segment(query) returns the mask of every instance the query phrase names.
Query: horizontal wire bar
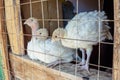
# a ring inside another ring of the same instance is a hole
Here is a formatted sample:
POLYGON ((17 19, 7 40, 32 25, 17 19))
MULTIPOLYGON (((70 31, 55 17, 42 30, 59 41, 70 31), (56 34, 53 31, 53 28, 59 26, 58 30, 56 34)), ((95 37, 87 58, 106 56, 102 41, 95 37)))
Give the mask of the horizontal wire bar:
MULTIPOLYGON (((20 6, 27 5, 33 3, 33 4, 41 2, 41 0, 39 0, 37 1, 25 2, 24 3, 16 4, 16 6, 20 6)), ((15 5, 8 5, 10 6, 0 7, 0 9, 2 9, 6 7, 13 7, 15 5)), ((43 0, 43 2, 45 1, 49 1, 47 0, 43 0)))
MULTIPOLYGON (((70 40, 77 41, 79 41, 92 42, 98 43, 105 44, 113 45, 115 43, 101 41, 102 42, 88 40, 75 39, 69 38, 63 38, 59 37, 57 38, 70 40)), ((7 34, 11 35, 15 35, 24 36, 30 37, 34 36, 31 34, 24 34, 12 33, 3 33, 3 35, 9 35, 7 34)), ((51 36, 47 36, 48 38, 51 38, 51 36)), ((39 36, 40 35, 33 35, 35 36, 39 36)), ((46 36, 42 36, 42 37, 46 37, 46 36)))
MULTIPOLYGON (((43 54, 51 56, 58 57, 59 59, 58 60, 63 58, 61 57, 59 57, 51 54, 47 54, 42 52, 35 51, 22 48, 20 48, 20 49, 29 51, 37 53, 43 54)), ((90 63, 88 64, 95 67, 99 67, 108 69, 112 69, 114 68, 103 66, 95 64, 90 63)), ((75 62, 76 62, 76 60, 71 60, 75 62)), ((79 61, 77 61, 77 63, 81 62, 79 61)), ((23 56, 20 57, 25 58, 23 56)), ((116 67, 115 69, 117 69, 116 67)), ((14 54, 14 53, 13 52, 13 54, 14 54)), ((42 61, 41 60, 41 62, 42 62, 42 61)))
MULTIPOLYGON (((120 68, 113 68, 105 66, 95 64, 89 63, 89 65, 96 67, 98 67, 106 69, 114 70, 118 70, 120 68)), ((24 56, 18 56, 21 57, 23 59, 25 59, 24 56)), ((36 61, 37 60, 33 60, 31 61, 36 61)), ((45 62, 40 61, 43 63, 45 62)), ((47 65, 47 63, 44 64, 47 65)), ((80 62, 79 60, 78 63, 80 62)), ((75 63, 74 65, 76 66, 75 63)), ((11 60, 10 58, 9 60, 11 60)), ((59 61, 61 61, 60 59, 59 61)), ((73 61, 75 61, 74 59, 73 61)), ((78 65, 77 67, 79 67, 78 65)), ((35 62, 33 62, 33 63, 34 63, 35 62)), ((71 64, 72 64, 72 63, 71 62, 71 64)), ((77 64, 77 63, 76 62, 76 64, 77 64)), ((68 65, 68 67, 69 67, 69 66, 68 65)))
MULTIPOLYGON (((97 21, 100 22, 98 21, 105 22, 109 22, 120 21, 120 20, 109 20, 105 19, 107 20, 95 20, 93 21, 97 21)), ((59 19, 59 21, 79 21, 81 19, 73 19, 75 20, 69 19, 59 19)), ((20 19, 18 18, 17 17, 13 19, 2 19, 2 21, 12 21, 16 19, 20 19)), ((57 17, 56 19, 46 19, 48 18, 44 19, 44 21, 58 21, 57 17)), ((40 20, 40 18, 36 20, 41 21, 43 21, 42 17, 40 20)), ((21 19, 23 21, 28 20, 26 19, 21 19)), ((92 19, 88 21, 89 23, 89 21, 92 22, 93 20, 92 19)))

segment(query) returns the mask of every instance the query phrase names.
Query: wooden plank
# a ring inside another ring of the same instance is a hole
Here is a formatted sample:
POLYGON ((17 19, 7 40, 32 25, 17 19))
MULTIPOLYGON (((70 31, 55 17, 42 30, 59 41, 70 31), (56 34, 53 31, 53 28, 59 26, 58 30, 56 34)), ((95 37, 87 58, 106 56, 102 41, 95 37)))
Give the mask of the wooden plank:
POLYGON ((24 46, 23 33, 21 19, 20 6, 15 4, 19 4, 20 2, 20 0, 4 0, 5 2, 5 9, 6 19, 7 29, 9 37, 10 43, 12 50, 13 53, 19 55, 23 55, 24 53, 24 46))
POLYGON ((46 67, 46 66, 39 64, 27 59, 20 57, 10 53, 10 58, 12 66, 14 69, 15 76, 21 79, 22 80, 84 80, 80 77, 79 77, 66 73, 62 72, 52 69, 46 67))
POLYGON ((119 7, 120 3, 119 0, 114 0, 114 22, 115 20, 114 25, 114 30, 115 28, 114 32, 115 36, 114 34, 114 53, 113 66, 113 80, 119 80, 120 78, 120 12, 119 14, 120 8, 119 7))
MULTIPOLYGON (((5 26, 4 23, 2 19, 4 19, 5 16, 4 16, 4 9, 2 7, 4 7, 4 5, 3 5, 3 0, 0 0, 0 43, 1 45, 0 45, 0 51, 2 52, 0 53, 2 55, 2 66, 3 66, 3 71, 5 72, 3 74, 4 74, 4 77, 5 79, 2 79, 2 80, 10 80, 10 72, 9 72, 8 52, 7 52, 7 35, 4 34, 5 33, 5 26)), ((0 78, 1 79, 1 78, 0 78)))

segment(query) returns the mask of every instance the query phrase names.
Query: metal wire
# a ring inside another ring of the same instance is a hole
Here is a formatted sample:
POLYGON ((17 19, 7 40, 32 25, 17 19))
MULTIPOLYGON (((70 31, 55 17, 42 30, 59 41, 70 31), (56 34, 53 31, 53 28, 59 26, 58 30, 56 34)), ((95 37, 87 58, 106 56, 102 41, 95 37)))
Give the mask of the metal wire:
POLYGON ((43 23, 43 28, 45 28, 45 22, 44 18, 45 20, 44 16, 44 12, 43 5, 43 1, 41 0, 41 5, 42 17, 42 23, 43 21, 42 25, 43 23))
MULTIPOLYGON (((57 21, 57 25, 59 28, 60 24, 60 21, 70 21, 70 19, 60 19, 59 8, 59 2, 60 1, 56 0, 56 4, 57 10, 56 9, 57 13, 57 18, 55 19, 45 19, 44 10, 44 5, 42 0, 34 1, 31 0, 28 2, 17 4, 16 3, 15 7, 18 6, 28 5, 29 3, 30 7, 29 5, 30 9, 30 17, 33 17, 33 13, 32 10, 33 12, 32 8, 32 4, 34 4, 40 2, 41 4, 41 10, 42 16, 41 20, 40 18, 37 20, 42 21, 43 27, 44 29, 45 27, 45 21, 57 21)), ((100 64, 101 59, 100 55, 101 51, 100 52, 101 44, 109 45, 113 45, 115 43, 113 42, 114 43, 110 42, 105 42, 100 40, 100 35, 101 37, 100 31, 101 33, 100 29, 100 25, 101 27, 100 22, 103 21, 110 22, 114 22, 114 20, 99 20, 101 19, 97 20, 99 24, 99 31, 98 29, 99 33, 99 43, 98 43, 99 45, 98 60, 98 64, 96 65, 97 64, 93 64, 89 63, 89 65, 96 67, 98 67, 98 71, 97 69, 98 73, 97 80, 100 80, 100 68, 104 68, 114 70, 119 70, 117 69, 118 68, 114 69, 110 67, 102 66, 100 64)), ((13 33, 5 32, 7 33, 1 32, 0 34, 7 35, 12 35, 12 38, 14 38, 14 34, 15 35, 20 34, 18 36, 21 36, 22 34, 17 33, 13 33)), ((63 38, 61 39, 76 40, 76 45, 77 47, 77 43, 78 41, 93 42, 98 42, 98 41, 83 40, 72 39, 68 38, 63 38)), ((22 50, 25 50, 37 53, 44 54, 46 53, 34 51, 26 49, 24 49, 20 47, 18 47, 22 50)), ((75 64, 75 77, 78 73, 78 66, 79 65, 75 64)), ((79 3, 78 5, 78 0, 76 0, 76 8, 77 14, 79 13, 78 11, 79 9, 78 10, 79 3)), ((101 8, 100 0, 98 0, 98 5, 99 11, 98 9, 99 13, 101 8)), ((1 19, 4 21, 11 21, 12 23, 13 19, 9 19, 5 20, 7 19, 1 19)), ((25 36, 33 36, 30 34, 24 34, 22 35, 25 36)), ((6 45, 9 47, 13 47, 14 50, 15 46, 10 45, 6 45)), ((14 20, 19 19, 19 17, 14 17, 14 20)), ((61 65, 59 65, 59 71, 61 71, 61 65)), ((49 54, 46 55, 48 55, 58 57, 58 56, 53 55, 49 54)), ((72 21, 77 21, 78 23, 79 19, 75 19, 75 20, 72 21)), ((33 78, 32 76, 32 80, 34 80, 34 76, 32 74, 33 78)), ((0 9, 4 9, 4 7, 0 7, 0 9)), ((76 50, 76 58, 77 56, 77 48, 76 50)), ((77 59, 73 61, 79 62, 77 59)), ((36 66, 35 68, 33 64, 33 67, 32 65, 33 69, 36 68, 36 66)), ((22 19, 22 21, 24 21, 27 19, 22 19)), ((9 7, 14 7, 12 6, 6 6, 9 7)), ((17 63, 14 63, 14 67, 15 65, 17 63)), ((24 56, 21 57, 24 59, 24 56)), ((50 37, 52 36, 47 36, 49 37, 50 37)), ((14 43, 13 40, 12 43, 14 43)), ((46 46, 45 44, 44 48, 46 46)), ((46 36, 42 36, 45 37, 46 37, 46 36)), ((61 52, 60 50, 59 53, 61 52)), ((59 57, 60 58, 61 60, 61 57, 59 57)), ((22 62, 23 64, 23 59, 22 62)), ((91 19, 90 21, 92 21, 91 19)), ((16 23, 15 25, 17 25, 16 23)), ((46 65, 45 63, 44 65, 46 65)), ((12 71, 11 73, 13 73, 12 71)), ((25 73, 24 71, 23 73, 25 73)), ((20 74, 22 74, 21 72, 20 74)), ((59 75, 61 75, 60 73, 59 75)))
MULTIPOLYGON (((59 4, 58 0, 56 0, 56 4, 57 12, 57 25, 58 23, 57 27, 59 28, 60 27, 59 14, 59 4)), ((61 51, 61 49, 59 49, 58 55, 60 55, 61 51)), ((61 70, 61 65, 59 65, 59 71, 61 71, 61 70)), ((59 58, 59 64, 60 62, 61 58, 59 58)), ((59 75, 61 75, 61 72, 60 73, 59 75)), ((60 34, 60 33, 59 32, 59 34, 60 34)))
MULTIPOLYGON (((77 77, 76 79, 78 70, 77 67, 78 65, 76 63, 75 70, 75 80, 77 80, 77 77)), ((78 9, 79 3, 78 5, 78 0, 76 0, 76 6, 77 10, 76 8, 76 14, 78 14, 78 9)), ((76 53, 75 52, 77 58, 78 54, 77 56, 78 53, 77 49, 77 47, 76 49, 76 53)), ((78 25, 78 18, 77 16, 76 23, 78 25)), ((76 48, 77 46, 78 47, 77 43, 78 45, 78 41, 76 41, 76 48)), ((76 62, 78 62, 78 61, 76 57, 76 62)), ((78 32, 78 27, 77 28, 77 34, 78 32)), ((76 39, 77 39, 77 38, 76 37, 76 39)))
MULTIPOLYGON (((97 80, 99 80, 100 74, 100 52, 101 54, 100 48, 101 44, 99 43, 99 47, 98 56, 98 76, 97 80)), ((101 27, 100 21, 100 17, 98 23, 99 29, 98 27, 99 31, 98 29, 99 33, 99 42, 102 40, 100 40, 101 36, 100 38, 101 34, 101 32, 100 25, 101 27)), ((100 16, 101 7, 100 0, 98 0, 98 10, 99 14, 98 15, 100 16)))
MULTIPOLYGON (((74 19, 74 20, 71 20, 71 19, 59 19, 59 21, 75 21, 78 20, 79 21, 80 19, 74 19)), ((58 21, 58 19, 44 19, 44 21, 58 21)), ((99 20, 104 22, 114 22, 114 20, 99 20)), ((2 21, 12 21, 13 19, 2 19, 2 21)), ((40 18, 39 19, 37 19, 38 21, 43 21, 42 17, 41 19, 40 18)), ((27 19, 22 19, 22 21, 28 20, 27 19)), ((93 20, 87 20, 92 22, 93 20)), ((15 18, 15 19, 18 19, 18 18, 15 18)), ((116 21, 119 21, 119 20, 116 20, 116 21)), ((98 20, 96 20, 97 22, 98 20)), ((95 20, 94 21, 95 21, 95 20)))

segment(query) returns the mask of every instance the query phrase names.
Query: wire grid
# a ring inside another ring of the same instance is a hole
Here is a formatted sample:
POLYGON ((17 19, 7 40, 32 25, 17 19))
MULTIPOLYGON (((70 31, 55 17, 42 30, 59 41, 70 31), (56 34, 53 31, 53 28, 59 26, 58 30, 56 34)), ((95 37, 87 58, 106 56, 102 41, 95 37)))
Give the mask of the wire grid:
MULTIPOLYGON (((45 21, 57 21, 58 25, 59 28, 60 26, 60 22, 65 21, 70 21, 70 19, 58 19, 60 18, 59 15, 59 7, 58 0, 56 0, 56 4, 57 10, 56 9, 57 13, 57 18, 55 19, 45 19, 44 10, 43 4, 44 2, 40 0, 36 0, 36 1, 29 0, 29 2, 22 3, 20 4, 16 4, 21 6, 25 5, 28 5, 29 3, 30 7, 30 11, 29 14, 30 12, 30 17, 35 17, 33 15, 32 4, 35 4, 39 2, 41 3, 41 8, 42 18, 40 19, 39 17, 38 20, 41 21, 43 26, 42 25, 43 29, 45 26, 45 21)), ((100 49, 101 44, 109 45, 113 45, 113 43, 107 42, 100 42, 99 45, 99 52, 98 61, 98 65, 89 63, 89 65, 95 66, 99 67, 98 68, 97 72, 98 71, 97 75, 98 74, 97 80, 99 80, 100 72, 100 68, 105 68, 113 70, 112 69, 112 68, 104 66, 101 66, 100 63, 100 52, 101 54, 100 49)), ((76 63, 75 66, 75 70, 74 74, 77 75, 78 73, 78 68, 76 63)), ((15 35, 19 33, 8 33, 6 28, 6 33, 4 33, 2 34, 9 35, 7 34, 11 35, 15 35)), ((77 5, 77 15, 79 12, 78 11, 78 7, 79 3, 78 5, 78 0, 76 0, 76 5, 77 3, 76 7, 77 5)), ((100 11, 100 0, 98 0, 98 5, 99 3, 98 7, 99 7, 98 11, 100 11)), ((102 20, 105 21, 114 22, 114 20, 102 20)), ((24 34, 24 36, 33 36, 30 34, 24 34)), ((62 65, 59 65, 59 71, 61 71, 61 69, 62 65)), ((77 43, 78 41, 82 41, 82 40, 76 40, 76 45, 77 47, 77 43)), ((36 53, 44 54, 46 53, 38 52, 36 53)), ((12 21, 12 19, 8 19, 8 21, 12 21)), ((25 21, 27 19, 22 19, 22 21, 25 21)), ((35 51, 29 50, 29 51, 33 52, 37 52, 35 51)), ((99 42, 100 40, 100 33, 99 34, 99 42)), ((13 47, 15 46, 8 45, 8 46, 13 47)), ((76 50, 76 57, 77 55, 77 48, 76 50)), ((71 40, 75 40, 73 39, 68 39, 71 40)), ((34 80, 34 77, 31 79, 34 80)), ((74 61, 79 62, 77 60, 74 61)), ((100 19, 98 22, 99 24, 100 19)), ((2 9, 4 9, 3 6, 2 9)), ((5 19, 2 20, 5 21, 5 19)), ((50 38, 52 37, 50 36, 49 36, 50 38)), ((45 44, 44 48, 46 46, 45 44)), ((13 64, 16 65, 16 64, 17 63, 13 64)), ((47 65, 45 64, 44 64, 45 66, 47 65)), ((10 7, 12 6, 7 6, 10 7)), ((26 50, 28 49, 23 49, 26 50)), ((53 56, 55 55, 50 55, 53 56)), ((14 19, 16 19, 15 17, 14 19)), ((100 32, 100 28, 99 31, 100 32)), ((91 40, 90 42, 92 42, 91 40)), ((24 71, 23 73, 25 73, 24 71)), ((59 75, 61 75, 60 73, 59 75)), ((33 66, 34 68, 34 65, 33 66)))

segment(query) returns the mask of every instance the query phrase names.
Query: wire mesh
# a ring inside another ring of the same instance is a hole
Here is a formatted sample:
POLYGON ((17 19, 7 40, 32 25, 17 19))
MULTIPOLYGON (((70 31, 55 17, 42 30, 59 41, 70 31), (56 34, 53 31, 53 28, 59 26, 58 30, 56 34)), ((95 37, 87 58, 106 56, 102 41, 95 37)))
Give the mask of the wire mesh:
MULTIPOLYGON (((71 40, 76 42, 76 46, 78 46, 78 42, 80 41, 91 42, 99 42, 98 45, 97 49, 96 47, 98 53, 95 53, 99 55, 95 56, 98 58, 96 65, 95 63, 89 63, 90 66, 90 72, 93 74, 88 75, 88 73, 86 77, 86 72, 79 70, 80 66, 79 68, 78 63, 81 62, 77 60, 77 58, 74 61, 73 59, 74 64, 73 63, 69 63, 62 65, 64 64, 60 64, 56 67, 52 69, 56 69, 60 71, 60 72, 64 71, 62 72, 67 72, 68 74, 72 74, 76 76, 85 77, 89 78, 91 80, 95 79, 100 80, 102 80, 101 74, 103 76, 101 69, 102 68, 106 69, 107 71, 107 69, 112 71, 113 69, 112 67, 108 67, 108 66, 101 65, 101 60, 102 62, 101 57, 102 59, 101 54, 101 45, 106 45, 113 46, 114 42, 115 41, 101 41, 100 38, 101 34, 100 27, 100 22, 108 22, 112 24, 114 24, 114 21, 116 20, 112 19, 102 20, 98 19, 97 21, 99 25, 99 35, 98 33, 99 37, 99 41, 82 40, 78 39, 67 38, 63 38, 61 39, 66 39, 71 40), (97 73, 97 77, 93 77, 93 75, 96 75, 97 73), (75 65, 72 67, 69 66, 73 66, 71 65, 75 65), (68 73, 67 70, 64 69, 68 69, 68 73), (92 67, 94 67, 96 68, 91 68, 92 67)), ((30 17, 35 17, 35 14, 38 11, 34 12, 33 13, 33 9, 36 9, 32 6, 36 6, 34 5, 37 4, 41 5, 35 8, 41 7, 39 8, 41 13, 40 12, 40 16, 36 17, 39 22, 40 24, 41 29, 42 28, 46 28, 46 26, 52 34, 53 30, 52 32, 51 28, 48 28, 50 25, 50 27, 52 26, 51 23, 57 27, 54 28, 53 26, 54 29, 57 28, 61 27, 61 23, 64 21, 73 21, 70 19, 62 19, 60 11, 60 4, 59 6, 60 0, 55 0, 55 4, 54 4, 56 8, 55 12, 51 12, 54 13, 56 13, 56 17, 51 18, 51 15, 47 12, 45 12, 44 8, 45 6, 48 6, 48 11, 49 6, 48 5, 49 5, 49 1, 45 0, 29 0, 27 1, 21 0, 21 3, 19 4, 14 5, 14 7, 19 6, 21 6, 21 8, 24 6, 28 5, 27 7, 29 8, 29 12, 25 12, 28 13, 27 17, 26 16, 22 16, 22 22, 25 22, 26 19, 30 17), (46 18, 46 17, 45 13, 48 13, 47 17, 48 16, 50 16, 46 18), (46 25, 46 22, 50 23, 49 24, 49 26, 46 25), (43 3, 47 2, 47 5, 45 4, 43 3)), ((1 33, 4 35, 13 35, 12 37, 14 38, 14 35, 18 34, 20 35, 23 35, 26 40, 26 37, 31 37, 29 38, 33 37, 33 36, 30 31, 27 34, 26 32, 23 34, 19 34, 19 30, 18 33, 8 33, 7 31, 7 27, 6 29, 6 33, 1 33)), ((20 47, 20 49, 27 51, 28 51, 40 54, 46 54, 44 57, 46 57, 46 55, 48 55, 57 57, 59 57, 51 54, 48 54, 45 52, 40 52, 33 50, 28 50, 26 47, 25 49, 20 47)), ((75 0, 76 6, 76 14, 77 14, 81 13, 79 11, 79 0, 75 0)), ((98 0, 98 12, 102 11, 101 10, 101 0, 98 0)), ((107 73, 111 74, 108 79, 108 80, 110 79, 112 80, 112 72, 106 72, 104 69, 103 73, 107 75, 107 73)), ((12 21, 18 19, 16 16, 15 18, 11 19, 1 19, 4 21, 12 21)), ((80 24, 78 22, 80 19, 79 18, 72 20, 77 22, 76 24, 80 24)), ((76 50, 75 56, 77 57, 78 55, 77 56, 78 52, 78 50, 76 47, 75 51, 76 50)), ((24 15, 25 11, 21 9, 22 11, 21 10, 21 15, 24 15)), ((36 68, 34 64, 32 65, 33 69, 32 67, 32 73, 34 70, 34 68, 36 68)), ((16 47, 9 45, 11 44, 6 45, 9 47, 14 47, 13 49, 16 47)), ((58 54, 59 56, 61 52, 61 48, 58 52, 58 54)), ((26 56, 27 55, 20 56, 22 57, 23 60, 26 56)), ((47 66, 47 64, 42 62, 41 64, 44 64, 42 65, 47 66)), ((17 63, 15 61, 13 65, 16 66, 17 63)), ((32 79, 30 80, 34 80, 34 75, 32 75, 32 79)), ((60 56, 58 61, 61 62, 61 58, 60 56)), ((5 7, 0 7, 0 9, 5 9, 5 7)), ((48 38, 51 38, 51 34, 49 34, 48 38)), ((13 5, 9 6, 5 6, 8 7, 13 7, 13 5)), ((31 40, 30 39, 25 43, 29 44, 27 43, 31 40)), ((23 73, 19 73, 21 74, 25 73, 25 71, 21 72, 23 73)), ((44 47, 48 46, 45 43, 44 47)), ((12 71, 14 72, 17 70, 15 69, 12 71)), ((62 73, 60 73, 59 75, 60 77, 62 73)), ((113 30, 113 28, 115 27, 111 26, 113 30)), ((23 65, 24 63, 22 59, 22 61, 23 65)), ((14 44, 14 41, 11 43, 14 44)), ((90 20, 91 22, 94 20, 90 20)), ((78 30, 77 28, 77 32, 79 32, 78 30)), ((38 61, 34 60, 32 61, 36 61, 36 62, 38 61)), ((34 47, 37 45, 32 46, 34 47)), ((6 26, 7 25, 3 26, 6 27, 6 26)), ((74 79, 77 80, 77 79, 78 78, 74 79)), ((110 53, 105 53, 108 54, 110 53)), ((15 29, 17 30, 19 29, 15 29)), ((29 28, 28 30, 30 30, 29 28)), ((18 72, 17 74, 19 74, 18 72)), ((15 80, 17 80, 16 78, 15 80)), ((38 14, 36 15, 37 16, 38 14)), ((17 27, 17 24, 16 25, 17 27)), ((12 31, 12 28, 11 29, 12 31)), ((21 66, 22 68, 22 65, 21 66)), ((26 68, 27 70, 27 67, 26 68)))

